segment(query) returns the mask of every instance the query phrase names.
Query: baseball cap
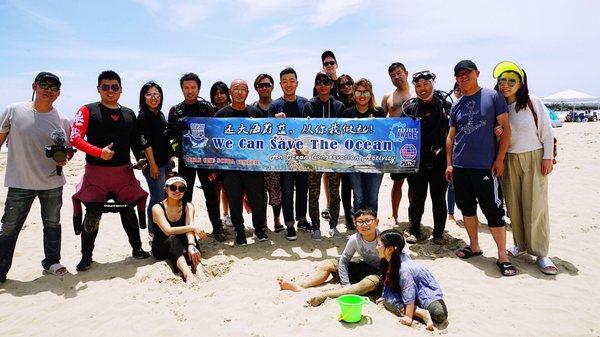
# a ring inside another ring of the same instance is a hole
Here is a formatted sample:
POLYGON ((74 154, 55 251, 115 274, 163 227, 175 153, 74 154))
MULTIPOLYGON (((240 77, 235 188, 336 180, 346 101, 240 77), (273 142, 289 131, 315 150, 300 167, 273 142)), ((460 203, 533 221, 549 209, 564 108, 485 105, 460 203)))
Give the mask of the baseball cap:
POLYGON ((459 62, 458 62, 454 68, 454 76, 456 76, 461 69, 474 70, 478 70, 477 65, 476 67, 475 63, 470 60, 463 60, 459 62))
POLYGON ((493 71, 493 76, 495 80, 497 78, 505 72, 510 71, 517 73, 523 80, 524 76, 524 71, 517 65, 513 62, 509 61, 502 61, 496 65, 493 71))
POLYGON ((61 83, 57 75, 53 74, 49 72, 40 72, 35 78, 34 83, 36 83, 40 82, 44 80, 50 80, 54 82, 60 87, 61 85, 61 83))
POLYGON ((323 71, 321 71, 317 73, 315 77, 315 80, 320 79, 318 78, 325 77, 329 79, 329 80, 333 80, 332 79, 331 75, 323 71))
POLYGON ((321 56, 322 61, 324 61, 326 57, 330 57, 334 59, 337 63, 337 60, 333 52, 328 50, 324 52, 323 52, 321 56))

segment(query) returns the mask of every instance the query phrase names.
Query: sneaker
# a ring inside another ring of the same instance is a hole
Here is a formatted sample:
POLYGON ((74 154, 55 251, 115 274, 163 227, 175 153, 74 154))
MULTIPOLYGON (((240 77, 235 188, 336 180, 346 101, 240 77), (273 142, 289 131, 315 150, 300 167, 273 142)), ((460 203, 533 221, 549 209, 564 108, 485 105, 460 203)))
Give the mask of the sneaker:
POLYGON ((284 230, 285 228, 284 226, 280 224, 276 224, 274 227, 274 232, 277 233, 278 233, 284 230))
POLYGON ((297 226, 299 230, 308 231, 308 232, 312 231, 312 227, 311 223, 307 222, 302 222, 304 223, 299 223, 297 226))
POLYGON ((77 264, 76 269, 78 271, 85 271, 90 269, 92 262, 92 258, 90 257, 82 257, 81 261, 77 264))
POLYGON ((329 234, 331 238, 336 239, 342 239, 343 237, 339 231, 338 232, 337 228, 333 228, 329 229, 329 234))
POLYGON ((223 226, 231 228, 233 228, 233 223, 232 223, 230 215, 226 215, 222 218, 221 219, 223 226))
POLYGON ((235 244, 237 246, 245 246, 247 245, 247 241, 246 237, 244 233, 242 233, 236 235, 235 244))
POLYGON ((258 241, 261 242, 267 241, 269 238, 267 234, 263 231, 259 230, 260 231, 255 231, 255 236, 258 241))
POLYGON ((132 256, 137 259, 145 259, 151 256, 150 255, 150 254, 142 249, 143 248, 138 248, 140 249, 134 250, 132 252, 132 256))
POLYGON ((321 217, 326 220, 329 220, 330 219, 330 215, 329 208, 325 208, 325 210, 324 208, 322 212, 321 210, 321 217))
POLYGON ((407 242, 405 243, 414 244, 418 242, 418 238, 413 234, 411 234, 407 236, 405 240, 407 242))
POLYGON ((227 238, 223 231, 215 231, 217 232, 213 232, 213 237, 216 241, 221 242, 223 242, 227 240, 227 238))
POLYGON ((314 229, 316 230, 312 230, 311 235, 311 239, 315 240, 316 241, 321 241, 322 239, 322 237, 320 229, 314 229))
POLYGON ((289 241, 295 241, 297 238, 297 234, 295 229, 294 226, 289 226, 288 228, 287 226, 286 239, 289 241))

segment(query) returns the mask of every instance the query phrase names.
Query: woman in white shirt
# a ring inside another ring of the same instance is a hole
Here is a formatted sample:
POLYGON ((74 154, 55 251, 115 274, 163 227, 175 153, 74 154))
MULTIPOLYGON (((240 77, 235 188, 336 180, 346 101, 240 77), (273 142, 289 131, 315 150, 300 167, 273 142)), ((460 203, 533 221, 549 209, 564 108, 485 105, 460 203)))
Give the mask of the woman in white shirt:
POLYGON ((493 73, 498 82, 496 88, 506 99, 509 109, 509 116, 511 131, 511 137, 505 163, 505 169, 501 182, 511 224, 515 246, 507 250, 509 254, 515 256, 525 253, 537 256, 537 265, 542 273, 553 275, 557 273, 557 269, 553 262, 548 258, 549 240, 548 175, 553 171, 553 143, 554 139, 550 120, 544 105, 537 97, 530 96, 527 84, 527 77, 525 71, 513 62, 503 61, 496 66, 493 73))

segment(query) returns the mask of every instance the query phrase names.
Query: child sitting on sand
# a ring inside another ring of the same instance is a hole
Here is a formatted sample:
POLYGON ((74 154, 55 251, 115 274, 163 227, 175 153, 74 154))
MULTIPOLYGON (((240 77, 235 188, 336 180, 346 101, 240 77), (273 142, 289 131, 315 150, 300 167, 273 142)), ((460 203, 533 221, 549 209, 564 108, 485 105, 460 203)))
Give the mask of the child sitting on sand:
POLYGON ((383 296, 378 302, 383 301, 385 307, 396 313, 401 312, 404 307, 404 314, 399 321, 403 324, 410 326, 415 316, 423 320, 428 330, 433 330, 433 323, 443 323, 447 318, 448 313, 440 286, 429 270, 425 267, 412 261, 409 255, 403 252, 405 242, 402 234, 397 231, 390 229, 382 232, 378 240, 377 251, 382 260, 382 274, 384 279, 383 296))
POLYGON ((195 276, 196 268, 200 262, 201 258, 201 254, 199 250, 199 244, 196 234, 203 241, 206 237, 205 232, 193 224, 194 210, 192 203, 183 204, 182 198, 187 188, 187 182, 181 176, 172 176, 166 180, 164 188, 166 195, 166 199, 152 207, 152 214, 154 223, 159 227, 154 229, 154 235, 152 243, 152 255, 159 260, 168 259, 172 262, 173 269, 181 271, 183 278, 187 284, 193 284, 198 282, 195 276))
POLYGON ((277 279, 281 290, 288 290, 299 292, 307 288, 316 286, 325 283, 331 274, 339 276, 341 288, 323 292, 309 299, 308 303, 312 306, 317 306, 321 304, 328 298, 335 298, 347 294, 354 294, 363 295, 380 288, 381 280, 379 269, 380 259, 377 253, 377 237, 379 232, 377 228, 378 222, 376 211, 370 208, 363 208, 354 213, 355 224, 358 231, 350 237, 339 260, 326 260, 305 282, 294 283, 281 277, 277 279), (358 262, 350 261, 356 252, 362 257, 362 261, 358 262))

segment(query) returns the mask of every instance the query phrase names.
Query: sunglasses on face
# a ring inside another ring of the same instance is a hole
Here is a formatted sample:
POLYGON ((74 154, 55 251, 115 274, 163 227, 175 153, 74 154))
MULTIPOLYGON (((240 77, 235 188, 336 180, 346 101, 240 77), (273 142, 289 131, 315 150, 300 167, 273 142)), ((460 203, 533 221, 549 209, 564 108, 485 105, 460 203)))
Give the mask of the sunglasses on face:
POLYGON ((332 82, 332 81, 328 79, 324 79, 322 80, 316 80, 315 83, 316 86, 327 86, 331 84, 332 82))
POLYGON ((326 61, 328 62, 323 62, 323 66, 327 67, 328 66, 332 66, 336 64, 336 62, 334 61, 326 61))
POLYGON ((270 88, 272 87, 271 83, 258 83, 256 87, 259 89, 265 89, 270 88))
POLYGON ((507 85, 510 87, 514 87, 517 83, 518 82, 516 79, 506 78, 498 78, 498 85, 507 85))
POLYGON ((161 96, 161 94, 159 93, 146 93, 145 96, 147 98, 160 98, 161 96))
POLYGON ((181 186, 169 185, 169 190, 173 192, 178 191, 182 193, 184 193, 186 191, 186 187, 185 186, 181 186))
POLYGON ((54 92, 58 92, 60 90, 60 86, 55 84, 51 84, 46 82, 38 82, 37 85, 40 88, 44 90, 50 90, 54 92))
POLYGON ((355 96, 358 97, 367 97, 367 98, 371 96, 371 93, 368 91, 362 91, 356 90, 354 93, 355 96))
POLYGON ((352 86, 352 82, 351 84, 348 80, 348 82, 340 82, 338 86, 341 88, 346 87, 350 87, 352 86))
POLYGON ((370 218, 372 219, 361 220, 355 221, 356 225, 361 226, 365 225, 369 226, 369 225, 373 224, 376 219, 374 218, 370 218))
POLYGON ((106 92, 107 91, 111 90, 114 92, 118 92, 120 88, 121 87, 117 84, 110 85, 106 84, 102 84, 100 87, 101 90, 106 92))

